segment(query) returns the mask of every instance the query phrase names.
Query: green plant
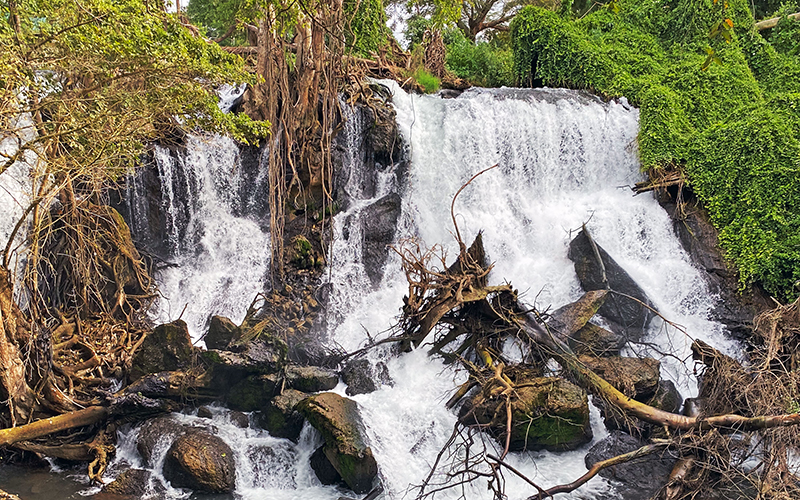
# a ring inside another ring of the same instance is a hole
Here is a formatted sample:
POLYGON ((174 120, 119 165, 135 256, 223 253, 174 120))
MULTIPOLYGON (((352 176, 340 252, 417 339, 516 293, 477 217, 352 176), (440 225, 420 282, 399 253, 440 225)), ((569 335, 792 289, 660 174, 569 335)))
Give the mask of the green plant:
POLYGON ((438 91, 441 83, 439 79, 424 69, 420 68, 415 71, 412 75, 413 79, 422 86, 426 93, 433 93, 438 91))
POLYGON ((798 295, 794 285, 800 278, 800 61, 794 56, 779 52, 752 28, 753 20, 747 1, 735 0, 725 7, 723 22, 731 29, 714 42, 714 55, 721 63, 702 68, 708 57, 709 35, 720 20, 720 8, 711 0, 681 0, 666 9, 659 3, 619 0, 619 13, 599 8, 581 19, 570 20, 542 9, 527 8, 511 23, 515 73, 519 83, 584 88, 609 97, 625 96, 640 109, 639 153, 643 169, 679 164, 685 169, 691 188, 708 209, 713 223, 720 232, 720 243, 728 258, 737 266, 742 287, 756 280, 775 296, 788 302, 798 295))
POLYGON ((513 54, 510 44, 498 39, 487 42, 472 43, 460 30, 453 30, 447 33, 445 40, 447 47, 447 67, 459 77, 467 80, 474 85, 486 87, 514 86, 513 54))

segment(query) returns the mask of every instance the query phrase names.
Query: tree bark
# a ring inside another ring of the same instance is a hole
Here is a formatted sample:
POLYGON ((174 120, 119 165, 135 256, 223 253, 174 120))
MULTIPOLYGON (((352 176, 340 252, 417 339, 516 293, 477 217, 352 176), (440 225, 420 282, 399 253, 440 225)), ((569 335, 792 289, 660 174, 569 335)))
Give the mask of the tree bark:
POLYGON ((27 382, 24 364, 19 347, 29 340, 29 334, 26 330, 26 323, 13 299, 13 294, 8 271, 0 268, 0 399, 8 402, 10 425, 14 426, 19 422, 25 422, 29 420, 36 405, 36 398, 34 393, 27 382))
POLYGON ((106 418, 110 413, 108 408, 96 406, 54 417, 42 419, 25 425, 0 430, 0 446, 10 445, 22 441, 27 441, 48 435, 57 432, 83 426, 94 424, 106 418))

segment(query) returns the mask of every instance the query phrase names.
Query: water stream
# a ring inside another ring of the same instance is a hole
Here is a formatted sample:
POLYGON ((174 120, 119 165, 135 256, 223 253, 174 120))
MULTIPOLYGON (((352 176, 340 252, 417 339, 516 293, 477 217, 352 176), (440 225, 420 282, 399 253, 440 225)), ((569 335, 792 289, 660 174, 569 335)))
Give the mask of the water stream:
MULTIPOLYGON (((688 333, 730 353, 734 349, 720 325, 707 319, 715 300, 674 235, 669 217, 650 195, 633 196, 628 187, 641 179, 636 151, 639 112, 624 101, 605 102, 588 94, 566 90, 471 89, 455 99, 405 94, 394 82, 383 82, 392 92, 400 131, 409 148, 411 167, 404 176, 390 166, 378 172, 367 172, 358 148, 365 129, 357 114, 346 110, 345 142, 350 144, 345 158, 348 175, 343 187, 349 199, 346 210, 335 217, 331 265, 324 278, 330 289, 326 322, 330 340, 350 351, 364 345, 368 335, 380 336, 392 326, 408 288, 397 258, 390 253, 380 283, 372 283, 363 262, 365 207, 392 192, 402 195, 402 205, 395 240, 414 237, 429 246, 439 244, 452 258, 457 250, 450 214, 451 198, 474 174, 495 164, 499 166, 474 180, 459 197, 454 208, 460 232, 467 243, 481 230, 489 259, 494 263, 490 284, 512 283, 531 306, 557 308, 583 295, 567 253, 568 243, 584 223, 595 238, 637 281, 665 316, 685 327, 688 333), (364 189, 364 176, 374 176, 373 189, 364 189)), ((208 316, 221 313, 239 322, 255 293, 264 287, 269 265, 269 233, 242 187, 260 176, 245 173, 235 143, 223 138, 191 137, 183 154, 157 147, 155 154, 162 190, 163 207, 170 215, 164 231, 174 266, 161 270, 158 283, 165 298, 154 313, 159 320, 173 319, 182 313, 195 338, 204 333, 208 316)), ((396 358, 377 349, 369 355, 387 364, 393 385, 384 385, 374 393, 354 396, 361 409, 388 498, 400 499, 426 476, 435 457, 452 432, 456 417, 443 404, 465 376, 419 350, 396 358)), ((212 424, 234 450, 237 462, 236 499, 336 499, 348 493, 333 487, 322 487, 308 467, 308 457, 320 439, 310 427, 297 445, 252 428, 244 430, 230 424, 224 409, 216 409, 212 424)), ((583 457, 590 444, 568 453, 532 452, 511 454, 507 461, 544 487, 572 481, 585 472, 583 457)), ((685 398, 697 392, 687 367, 674 359, 686 359, 690 339, 654 320, 647 341, 678 356, 664 360, 661 375, 674 380, 685 398)), ((132 445, 135 428, 120 433, 119 451, 108 478, 130 466, 143 466, 132 445)), ((566 498, 613 498, 613 485, 598 477, 566 498)), ((525 482, 508 476, 508 498, 524 498, 534 493, 525 482)), ((492 498, 483 481, 466 487, 466 498, 492 498)), ((595 441, 606 435, 597 411, 592 409, 595 441)), ((207 420, 188 415, 175 416, 190 425, 209 425, 207 420)), ((167 498, 188 497, 185 491, 166 489, 167 498)), ((462 489, 443 492, 436 498, 458 498, 462 489)), ((632 351, 647 354, 648 346, 631 347, 632 351)), ((335 391, 345 395, 342 383, 335 391)), ((153 481, 164 483, 157 472, 153 481)))

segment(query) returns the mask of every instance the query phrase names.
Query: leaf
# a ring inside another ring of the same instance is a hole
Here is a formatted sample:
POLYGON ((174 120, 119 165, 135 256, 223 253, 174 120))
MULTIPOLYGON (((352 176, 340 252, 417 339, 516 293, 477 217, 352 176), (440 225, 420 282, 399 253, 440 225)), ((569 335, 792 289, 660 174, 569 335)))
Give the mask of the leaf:
POLYGON ((733 22, 730 18, 726 18, 724 21, 731 29, 734 27, 734 23, 733 22))

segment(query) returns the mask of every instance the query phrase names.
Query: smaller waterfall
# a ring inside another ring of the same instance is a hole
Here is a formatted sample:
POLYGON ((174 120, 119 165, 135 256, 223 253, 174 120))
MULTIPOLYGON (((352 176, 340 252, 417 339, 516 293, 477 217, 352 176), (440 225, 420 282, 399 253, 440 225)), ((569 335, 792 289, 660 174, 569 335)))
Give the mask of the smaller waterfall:
POLYGON ((194 339, 199 338, 205 332, 209 317, 216 314, 228 316, 236 322, 241 321, 255 295, 263 290, 268 279, 270 255, 270 241, 268 229, 263 221, 266 204, 266 180, 258 154, 250 150, 245 150, 251 156, 245 165, 240 147, 230 138, 207 135, 188 135, 183 149, 177 151, 163 146, 154 147, 156 181, 144 174, 133 178, 127 185, 131 226, 135 238, 148 242, 165 253, 165 261, 156 275, 161 295, 153 313, 155 322, 166 322, 182 317, 187 323, 194 339), (152 189, 151 183, 157 186, 160 198, 156 208, 148 191, 152 189))

